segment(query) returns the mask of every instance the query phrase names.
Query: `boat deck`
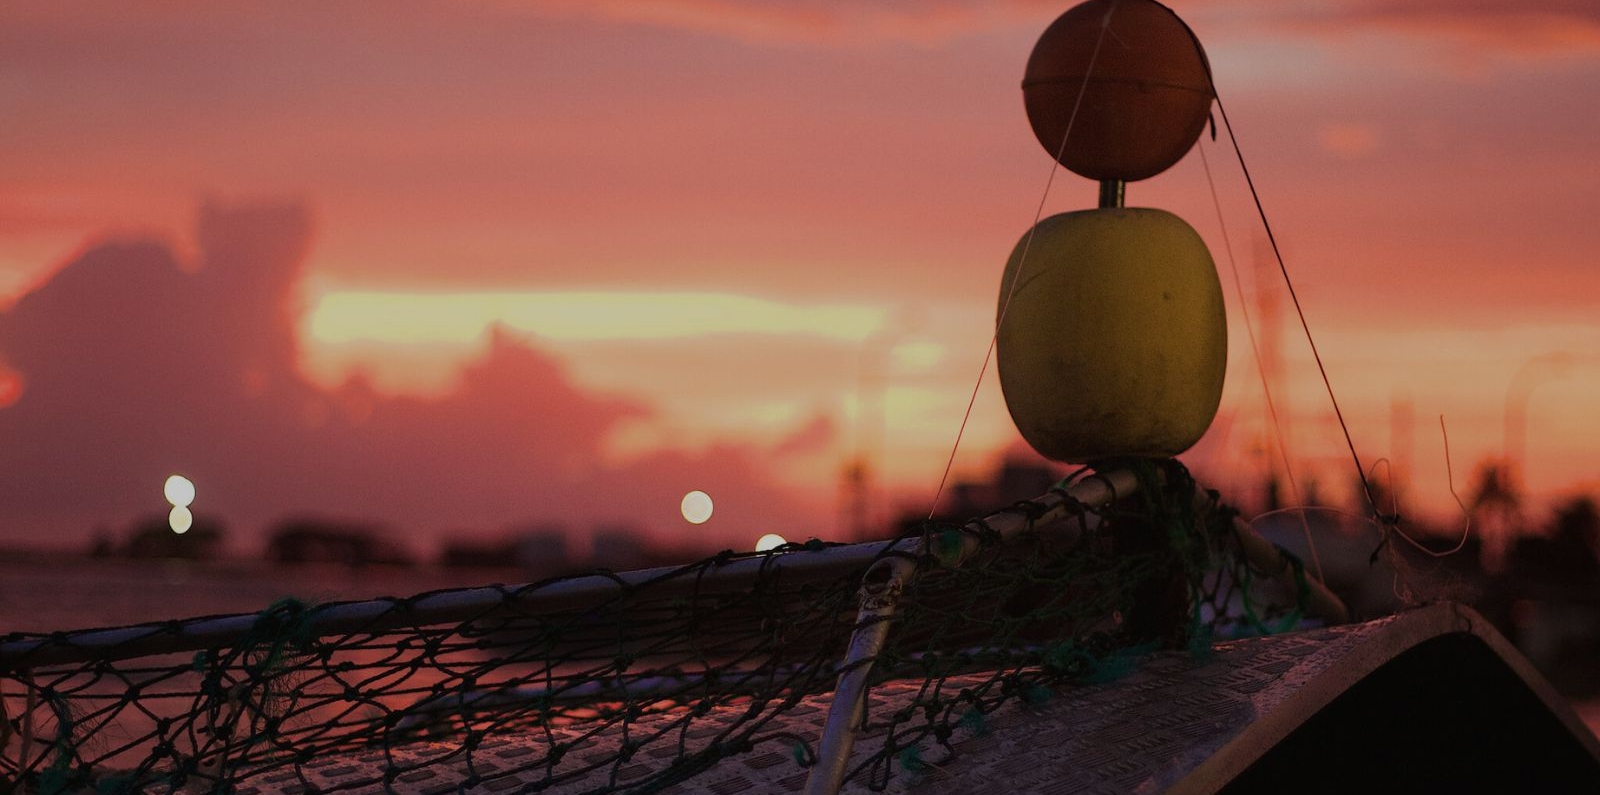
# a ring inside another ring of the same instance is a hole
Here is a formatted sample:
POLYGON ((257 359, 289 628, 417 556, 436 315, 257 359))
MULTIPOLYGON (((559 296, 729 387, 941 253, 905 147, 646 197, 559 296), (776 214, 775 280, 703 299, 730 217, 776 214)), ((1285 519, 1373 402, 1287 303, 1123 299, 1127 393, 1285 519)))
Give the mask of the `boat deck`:
MULTIPOLYGON (((1277 779, 1274 769, 1294 763, 1304 742, 1330 743, 1329 737, 1300 737, 1317 730, 1318 716, 1354 709, 1376 723, 1331 727, 1355 748, 1364 734, 1440 733, 1459 720, 1440 705, 1418 701, 1463 675, 1475 686, 1459 700, 1493 705, 1499 726, 1456 726, 1452 736, 1478 732, 1494 744, 1493 763, 1511 771, 1523 791, 1600 791, 1600 745, 1572 711, 1486 622, 1468 609, 1447 603, 1372 622, 1217 644, 1209 654, 1158 652, 1115 681, 1055 687, 1004 707, 977 724, 959 726, 946 749, 926 742, 915 752, 897 754, 891 771, 868 762, 890 739, 885 723, 874 718, 892 714, 923 693, 923 681, 890 681, 872 689, 865 728, 856 742, 844 792, 864 793, 886 785, 889 792, 1140 793, 1252 792, 1277 779), (1520 732, 1522 760, 1509 757, 1506 739, 1520 732), (1441 674, 1433 689, 1413 679, 1429 671, 1441 674), (1393 698, 1395 688, 1412 691, 1416 699, 1393 698)), ((807 696, 773 718, 753 747, 698 772, 682 761, 719 734, 717 712, 699 719, 676 741, 618 762, 615 746, 629 739, 613 735, 585 736, 582 724, 534 733, 488 735, 470 756, 456 743, 430 743, 317 760, 298 769, 241 781, 240 795, 311 792, 438 794, 461 792, 591 792, 654 780, 677 759, 686 778, 657 791, 671 793, 803 792, 809 771, 802 746, 820 735, 830 695, 807 696), (546 758, 555 742, 584 746, 553 765, 529 769, 518 760, 546 758)), ((1473 763, 1474 743, 1462 741, 1448 759, 1436 759, 1428 768, 1457 769, 1466 781, 1489 782, 1473 763)), ((642 718, 629 728, 634 738, 670 734, 682 725, 680 709, 642 718)), ((952 692, 993 679, 989 673, 946 679, 942 687, 952 692)), ((1322 760, 1345 760, 1345 748, 1323 746, 1314 751, 1322 760)), ((1417 736, 1415 748, 1437 748, 1441 742, 1417 736)), ((730 721, 743 711, 725 706, 720 717, 730 721)))

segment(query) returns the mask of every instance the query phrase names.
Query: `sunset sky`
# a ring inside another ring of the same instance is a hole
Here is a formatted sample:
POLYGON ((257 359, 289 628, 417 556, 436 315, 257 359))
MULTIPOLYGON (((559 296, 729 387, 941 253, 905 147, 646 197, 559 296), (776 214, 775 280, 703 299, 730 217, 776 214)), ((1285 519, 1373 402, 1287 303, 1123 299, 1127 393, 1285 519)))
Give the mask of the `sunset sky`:
MULTIPOLYGON (((759 534, 837 536, 840 468, 865 438, 885 486, 880 509, 929 506, 984 359, 1003 260, 1036 215, 1092 207, 1096 186, 1053 166, 1026 126, 1019 81, 1033 41, 1070 2, 763 0, 193 3, 19 2, 0 6, 0 543, 74 544, 162 509, 161 483, 175 471, 197 482, 196 507, 250 533, 287 514, 380 518, 423 547, 449 534, 490 535, 512 524, 633 522, 662 540, 751 547, 759 534), (692 528, 677 515, 678 498, 698 487, 717 500, 712 521, 692 528)), ((1521 428, 1528 482, 1539 503, 1600 486, 1600 155, 1600 6, 1589 0, 1217 0, 1172 3, 1198 34, 1364 462, 1390 457, 1406 470, 1410 514, 1448 517, 1442 414, 1458 489, 1521 428)), ((1264 265, 1262 229, 1225 133, 1158 177, 1128 186, 1129 205, 1164 207, 1189 221, 1211 245, 1230 309, 1230 369, 1220 418, 1189 461, 1225 491, 1259 479, 1270 431, 1242 310, 1284 351, 1278 384, 1297 472, 1332 500, 1354 475, 1280 278, 1264 265)), ((978 477, 1019 444, 990 369, 954 464, 957 477, 978 477)))

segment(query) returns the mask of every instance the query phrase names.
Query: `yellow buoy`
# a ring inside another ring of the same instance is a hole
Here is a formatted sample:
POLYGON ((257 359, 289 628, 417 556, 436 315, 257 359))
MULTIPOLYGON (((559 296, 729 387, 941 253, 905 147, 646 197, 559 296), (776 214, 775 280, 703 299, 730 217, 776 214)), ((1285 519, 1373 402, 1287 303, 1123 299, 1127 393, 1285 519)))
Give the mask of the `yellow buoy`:
POLYGON ((997 337, 999 377, 1007 406, 1023 438, 1046 458, 1076 463, 1121 456, 1167 457, 1180 453, 1199 439, 1214 418, 1220 399, 1226 364, 1226 320, 1219 279, 1205 243, 1185 221, 1161 209, 1109 208, 1066 213, 1043 219, 1014 249, 1002 279, 997 337))

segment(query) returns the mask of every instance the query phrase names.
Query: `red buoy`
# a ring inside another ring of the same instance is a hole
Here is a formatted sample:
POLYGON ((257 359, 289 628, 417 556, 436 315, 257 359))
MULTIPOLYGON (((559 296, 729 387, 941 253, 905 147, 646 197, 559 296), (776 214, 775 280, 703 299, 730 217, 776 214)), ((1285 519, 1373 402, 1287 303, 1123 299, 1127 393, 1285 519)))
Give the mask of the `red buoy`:
POLYGON ((1029 58, 1023 83, 1025 106, 1031 126, 1044 148, 1066 168, 1089 179, 1131 181, 1148 178, 1172 166, 1191 148, 1205 126, 1214 94, 1204 52, 1190 30, 1172 11, 1154 0, 1090 0, 1068 10, 1045 30, 1029 58))

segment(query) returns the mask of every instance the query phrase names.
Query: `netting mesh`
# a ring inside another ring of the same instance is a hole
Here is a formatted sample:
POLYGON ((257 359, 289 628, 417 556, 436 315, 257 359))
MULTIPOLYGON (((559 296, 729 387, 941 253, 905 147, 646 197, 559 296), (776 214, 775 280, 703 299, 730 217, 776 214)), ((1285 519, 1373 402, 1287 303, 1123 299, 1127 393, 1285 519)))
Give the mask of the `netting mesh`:
POLYGON ((667 790, 731 757, 764 748, 801 773, 815 761, 817 736, 778 719, 832 688, 842 668, 870 664, 874 683, 892 679, 916 684, 915 696, 901 708, 864 717, 888 739, 848 773, 878 789, 900 771, 914 771, 959 728, 976 729, 1003 703, 1057 697, 1075 683, 1115 678, 1156 648, 1186 648, 1203 655, 1213 636, 1272 631, 1294 623, 1304 602, 1304 587, 1268 588, 1238 553, 1231 510, 1201 493, 1177 465, 1143 466, 1140 493, 1097 507, 1076 503, 1062 485, 1066 519, 1033 527, 1045 505, 1021 502, 1005 514, 1025 527, 1004 535, 983 519, 956 526, 929 524, 918 538, 872 545, 795 544, 760 555, 723 554, 677 568, 324 605, 282 601, 255 615, 205 618, 90 632, 0 637, 0 788, 29 792, 385 792, 447 763, 458 774, 444 790, 648 792, 667 790), (908 555, 916 562, 882 650, 865 660, 844 661, 858 613, 862 575, 876 559, 908 555))

